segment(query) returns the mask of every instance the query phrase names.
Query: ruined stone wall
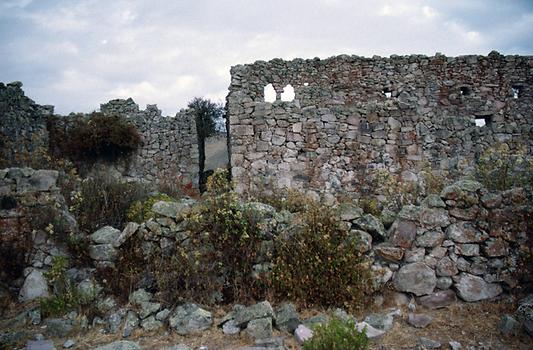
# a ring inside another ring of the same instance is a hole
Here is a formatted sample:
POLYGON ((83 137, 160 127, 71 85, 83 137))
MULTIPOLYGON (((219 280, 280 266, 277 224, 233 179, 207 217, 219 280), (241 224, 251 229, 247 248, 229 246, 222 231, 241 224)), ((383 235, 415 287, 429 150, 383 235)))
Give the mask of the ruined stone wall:
MULTIPOLYGON (((124 162, 102 165, 106 171, 118 172, 121 176, 151 181, 167 177, 183 176, 183 183, 191 182, 197 188, 199 173, 196 125, 194 116, 185 111, 181 111, 174 117, 163 117, 156 105, 147 105, 146 110, 140 110, 138 105, 131 99, 123 100, 117 99, 101 105, 101 112, 107 115, 117 114, 123 116, 136 126, 142 137, 142 146, 131 158, 124 162)), ((46 124, 53 114, 53 106, 40 106, 26 96, 21 88, 22 84, 17 82, 5 85, 0 82, 0 164, 4 166, 22 166, 45 167, 48 153, 50 134, 46 124)), ((66 128, 74 122, 74 115, 58 116, 56 121, 66 128)))
POLYGON ((323 59, 285 61, 277 59, 232 67, 232 79, 227 99, 229 115, 232 175, 238 190, 242 192, 257 185, 265 186, 308 188, 317 192, 335 194, 355 194, 368 169, 384 168, 409 180, 416 180, 419 169, 427 164, 446 175, 459 176, 468 170, 476 156, 489 146, 499 142, 508 143, 511 148, 524 147, 530 155, 533 148, 532 126, 533 86, 533 56, 504 56, 494 52, 486 56, 447 57, 439 54, 429 57, 420 55, 365 58, 356 56, 341 56, 323 59), (288 102, 280 101, 281 94, 288 83, 295 89, 295 100, 288 102), (272 83, 278 99, 272 103, 264 101, 264 87, 272 83))
POLYGON ((199 161, 198 146, 195 117, 189 112, 183 110, 177 113, 175 117, 164 117, 156 105, 147 105, 146 110, 140 110, 137 104, 131 98, 126 100, 118 99, 110 101, 100 106, 101 112, 108 115, 121 115, 134 124, 142 136, 143 146, 134 156, 132 162, 126 172, 131 177, 141 177, 150 181, 167 176, 175 176, 181 174, 184 182, 192 182, 195 188, 198 184, 199 168, 199 161))
POLYGON ((48 147, 48 137, 46 120, 48 116, 53 114, 53 106, 41 106, 25 96, 20 82, 15 82, 5 85, 0 82, 0 166, 29 164, 33 155, 48 147))

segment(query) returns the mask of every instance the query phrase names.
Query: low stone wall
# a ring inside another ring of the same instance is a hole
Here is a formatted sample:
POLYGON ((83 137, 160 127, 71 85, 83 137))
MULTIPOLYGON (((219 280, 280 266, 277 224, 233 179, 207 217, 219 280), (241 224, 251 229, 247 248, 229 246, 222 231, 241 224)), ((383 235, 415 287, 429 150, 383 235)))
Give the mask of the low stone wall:
POLYGON ((382 168, 399 175, 405 180, 416 180, 418 173, 426 164, 436 171, 454 178, 468 170, 476 157, 488 147, 498 142, 507 143, 512 150, 523 146, 527 154, 532 155, 533 58, 529 56, 505 56, 493 52, 487 56, 448 57, 438 54, 431 57, 419 55, 365 58, 345 55, 322 60, 318 59, 284 61, 279 59, 231 67, 232 79, 227 99, 230 130, 232 176, 239 192, 271 186, 307 188, 320 193, 357 196, 359 187, 368 172, 376 168, 382 168), (276 101, 265 101, 264 88, 272 84, 276 101), (294 100, 282 99, 282 92, 294 88, 294 100))
POLYGON ((64 200, 57 186, 58 172, 51 170, 35 170, 28 168, 10 168, 0 170, 0 244, 3 251, 2 256, 3 262, 16 265, 9 267, 4 265, 0 271, 1 283, 13 283, 10 287, 21 288, 21 300, 31 299, 47 294, 47 287, 42 272, 51 266, 54 256, 69 256, 65 241, 69 235, 77 234, 78 228, 75 218, 69 213, 64 200), (23 284, 25 276, 28 282, 23 284))

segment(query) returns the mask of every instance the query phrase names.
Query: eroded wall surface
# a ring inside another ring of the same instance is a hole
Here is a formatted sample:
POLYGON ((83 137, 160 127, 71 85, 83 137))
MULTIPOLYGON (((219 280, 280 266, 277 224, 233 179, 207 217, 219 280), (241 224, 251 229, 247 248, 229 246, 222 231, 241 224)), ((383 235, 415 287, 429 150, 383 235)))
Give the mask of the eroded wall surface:
POLYGON ((420 55, 365 58, 356 56, 341 56, 323 59, 285 61, 277 59, 232 67, 230 91, 227 98, 229 115, 232 175, 239 193, 252 188, 269 186, 306 188, 324 194, 355 194, 362 180, 371 168, 384 168, 409 180, 416 180, 420 168, 429 166, 445 175, 460 176, 471 167, 474 159, 489 146, 499 142, 507 143, 511 148, 524 147, 530 155, 533 147, 532 127, 533 87, 533 56, 504 56, 492 51, 488 56, 447 57, 439 54, 429 57, 420 55), (275 102, 265 102, 264 88, 271 83, 277 95, 275 102), (293 101, 281 101, 282 93, 289 83, 296 94, 293 101))

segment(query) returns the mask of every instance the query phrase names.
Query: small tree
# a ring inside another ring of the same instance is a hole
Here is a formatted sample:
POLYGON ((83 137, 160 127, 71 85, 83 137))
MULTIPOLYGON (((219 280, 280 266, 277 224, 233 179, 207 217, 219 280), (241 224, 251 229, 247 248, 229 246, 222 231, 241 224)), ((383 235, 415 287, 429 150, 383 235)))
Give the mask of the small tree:
POLYGON ((205 159, 205 140, 206 138, 215 134, 217 130, 217 124, 226 117, 225 107, 220 104, 210 101, 212 100, 197 97, 188 103, 188 108, 194 112, 198 137, 199 162, 200 182, 200 189, 203 193, 205 189, 206 176, 204 175, 205 159))

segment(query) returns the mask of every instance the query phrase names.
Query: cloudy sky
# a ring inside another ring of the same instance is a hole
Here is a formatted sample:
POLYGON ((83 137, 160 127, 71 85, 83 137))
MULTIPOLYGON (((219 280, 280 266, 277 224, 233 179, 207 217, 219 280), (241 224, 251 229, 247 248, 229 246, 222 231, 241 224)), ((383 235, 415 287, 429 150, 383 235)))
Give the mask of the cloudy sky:
POLYGON ((196 95, 223 101, 229 84, 229 70, 232 65, 276 58, 325 58, 340 54, 355 54, 364 56, 418 53, 430 55, 439 52, 449 55, 487 54, 493 49, 505 54, 533 54, 533 0, 523 0, 236 0, 0 0, 0 82, 22 81, 27 95, 40 104, 54 104, 58 113, 66 114, 72 111, 87 112, 97 109, 100 103, 115 98, 133 97, 142 108, 148 103, 157 103, 165 115, 173 115, 196 95))

